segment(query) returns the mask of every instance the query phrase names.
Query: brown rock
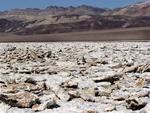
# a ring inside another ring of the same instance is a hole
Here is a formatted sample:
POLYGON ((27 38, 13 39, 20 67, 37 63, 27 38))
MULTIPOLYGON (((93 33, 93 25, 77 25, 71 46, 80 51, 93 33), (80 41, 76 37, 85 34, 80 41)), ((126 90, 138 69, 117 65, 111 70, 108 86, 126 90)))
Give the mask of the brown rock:
POLYGON ((140 87, 140 88, 144 87, 145 81, 145 79, 144 78, 141 78, 137 79, 137 80, 135 84, 136 87, 140 87))
POLYGON ((89 111, 86 112, 88 113, 99 113, 96 111, 89 110, 89 111))
POLYGON ((139 110, 145 107, 147 103, 140 100, 141 99, 135 98, 130 98, 126 100, 127 106, 128 109, 137 110, 139 110))
POLYGON ((26 92, 20 92, 18 93, 9 95, 5 95, 1 94, 0 96, 0 100, 5 103, 13 107, 27 108, 31 108, 33 105, 41 103, 40 102, 38 96, 34 94, 26 92))

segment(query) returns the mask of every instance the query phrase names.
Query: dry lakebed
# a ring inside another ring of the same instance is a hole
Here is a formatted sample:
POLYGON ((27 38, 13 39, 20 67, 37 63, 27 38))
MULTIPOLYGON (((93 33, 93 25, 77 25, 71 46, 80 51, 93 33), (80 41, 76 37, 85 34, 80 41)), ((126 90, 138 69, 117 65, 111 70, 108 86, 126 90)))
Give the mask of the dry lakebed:
POLYGON ((0 46, 0 113, 150 113, 150 42, 125 42, 73 42, 29 43, 1 43, 0 46))

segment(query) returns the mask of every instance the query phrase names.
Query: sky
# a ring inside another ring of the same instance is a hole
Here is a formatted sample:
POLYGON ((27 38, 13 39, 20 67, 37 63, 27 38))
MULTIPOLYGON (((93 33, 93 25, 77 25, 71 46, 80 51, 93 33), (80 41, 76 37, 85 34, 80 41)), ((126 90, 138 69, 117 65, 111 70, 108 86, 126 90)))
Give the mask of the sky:
POLYGON ((0 11, 8 10, 18 8, 24 9, 25 8, 42 8, 40 9, 46 8, 46 7, 51 5, 60 6, 65 6, 63 7, 71 6, 75 6, 84 5, 82 4, 88 5, 104 8, 114 8, 123 7, 128 5, 133 4, 137 2, 143 1, 145 0, 0 0, 0 11))

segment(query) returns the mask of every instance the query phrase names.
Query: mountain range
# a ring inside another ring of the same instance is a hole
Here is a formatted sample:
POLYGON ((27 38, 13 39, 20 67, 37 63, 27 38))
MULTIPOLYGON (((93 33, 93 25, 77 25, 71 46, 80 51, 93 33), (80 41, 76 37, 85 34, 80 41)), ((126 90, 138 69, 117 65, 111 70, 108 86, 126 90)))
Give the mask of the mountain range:
POLYGON ((142 27, 149 26, 150 26, 150 0, 146 0, 148 1, 138 3, 136 4, 121 8, 113 9, 108 9, 92 7, 92 6, 83 5, 76 7, 66 7, 50 6, 44 9, 33 8, 21 9, 15 9, 7 11, 0 12, 0 32, 7 33, 13 33, 19 35, 45 34, 58 33, 79 31, 100 30, 118 28, 142 27))

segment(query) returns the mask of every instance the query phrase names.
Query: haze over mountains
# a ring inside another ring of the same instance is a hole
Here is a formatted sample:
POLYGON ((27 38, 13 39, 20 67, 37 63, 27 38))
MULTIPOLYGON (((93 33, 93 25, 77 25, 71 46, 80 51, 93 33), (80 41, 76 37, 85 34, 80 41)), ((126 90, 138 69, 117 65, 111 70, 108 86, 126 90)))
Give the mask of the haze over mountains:
POLYGON ((84 5, 76 7, 64 7, 50 6, 44 9, 31 8, 23 9, 15 9, 8 11, 0 12, 0 32, 9 33, 9 32, 20 35, 40 34, 59 33, 66 32, 83 31, 96 30, 107 29, 120 28, 139 27, 150 26, 150 0, 147 0, 149 1, 139 3, 122 8, 112 9, 95 8, 95 7, 84 5))

